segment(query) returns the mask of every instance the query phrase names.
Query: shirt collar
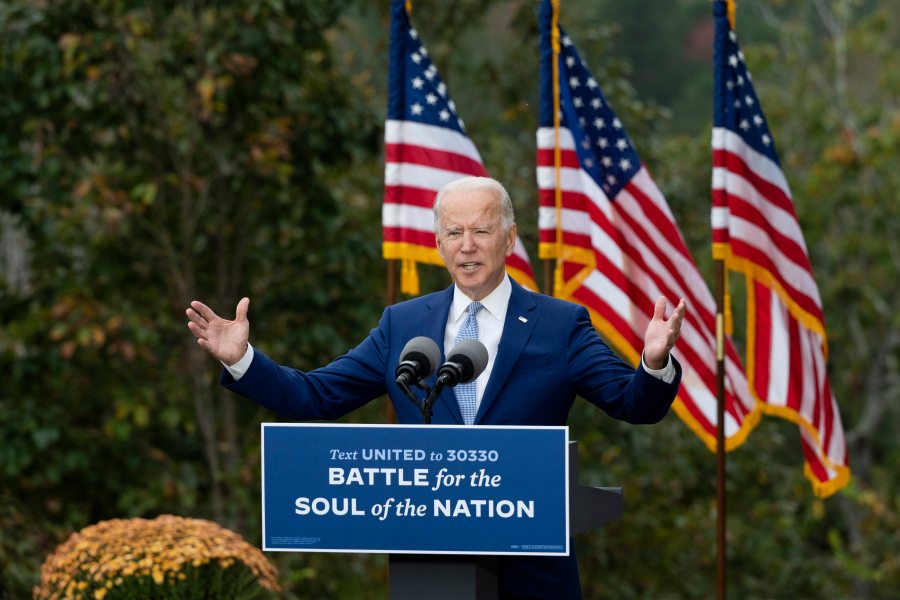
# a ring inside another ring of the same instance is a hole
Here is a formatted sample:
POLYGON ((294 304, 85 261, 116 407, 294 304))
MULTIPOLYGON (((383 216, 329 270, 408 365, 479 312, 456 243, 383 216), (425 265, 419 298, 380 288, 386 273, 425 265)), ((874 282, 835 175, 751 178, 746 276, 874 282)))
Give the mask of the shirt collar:
MULTIPOLYGON (((503 277, 500 283, 490 294, 480 301, 485 311, 499 321, 502 322, 505 317, 512 291, 512 286, 509 280, 509 275, 503 277)), ((465 313, 467 308, 473 300, 467 296, 456 286, 454 286, 454 293, 450 311, 450 318, 454 321, 459 321, 465 313)))

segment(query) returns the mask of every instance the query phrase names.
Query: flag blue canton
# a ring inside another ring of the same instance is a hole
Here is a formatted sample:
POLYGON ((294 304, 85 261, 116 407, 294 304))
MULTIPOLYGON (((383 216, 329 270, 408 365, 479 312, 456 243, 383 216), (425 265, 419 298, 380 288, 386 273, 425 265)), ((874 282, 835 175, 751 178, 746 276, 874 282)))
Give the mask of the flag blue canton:
POLYGON ((388 118, 445 127, 465 134, 464 124, 457 114, 454 102, 450 99, 447 87, 443 82, 426 49, 420 40, 417 31, 411 26, 403 2, 394 2, 394 13, 392 21, 392 43, 389 68, 389 83, 388 118))
POLYGON ((724 2, 717 2, 714 7, 716 26, 716 91, 714 113, 714 126, 728 129, 736 133, 752 148, 779 164, 774 139, 771 134, 753 85, 751 75, 745 63, 743 54, 739 47, 737 35, 730 27, 727 16, 727 8, 724 2))
POLYGON ((609 199, 614 199, 625 185, 640 168, 640 160, 621 122, 604 97, 599 85, 577 52, 570 38, 560 29, 561 36, 560 67, 560 89, 561 127, 566 127, 572 132, 580 165, 602 188, 609 199))

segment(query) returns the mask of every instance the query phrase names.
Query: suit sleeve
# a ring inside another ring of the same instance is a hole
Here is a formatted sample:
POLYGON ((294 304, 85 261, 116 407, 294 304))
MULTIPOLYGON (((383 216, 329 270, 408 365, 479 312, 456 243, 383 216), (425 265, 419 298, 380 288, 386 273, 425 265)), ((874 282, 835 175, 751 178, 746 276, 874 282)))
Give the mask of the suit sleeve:
POLYGON ((602 409, 614 418, 635 424, 647 424, 659 422, 667 413, 676 395, 680 383, 681 367, 672 357, 677 376, 670 385, 648 374, 641 368, 634 369, 615 354, 600 338, 594 328, 586 309, 579 307, 575 311, 566 350, 569 373, 576 393, 602 409))
POLYGON ((307 372, 277 364, 256 348, 253 360, 245 375, 235 382, 227 370, 223 370, 220 382, 224 387, 248 398, 286 417, 297 420, 330 420, 338 418, 385 394, 388 353, 389 309, 386 309, 377 328, 372 330, 367 338, 355 348, 324 367, 307 372))

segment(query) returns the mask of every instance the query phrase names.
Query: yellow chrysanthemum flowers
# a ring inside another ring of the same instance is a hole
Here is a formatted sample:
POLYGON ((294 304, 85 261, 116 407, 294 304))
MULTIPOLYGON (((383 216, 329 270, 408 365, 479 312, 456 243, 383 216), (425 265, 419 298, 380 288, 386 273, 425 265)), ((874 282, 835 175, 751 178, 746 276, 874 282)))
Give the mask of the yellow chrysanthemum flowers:
POLYGON ((40 584, 34 590, 34 599, 83 598, 98 599, 120 597, 187 598, 208 597, 211 588, 219 588, 231 595, 245 587, 245 591, 234 595, 251 595, 255 589, 261 593, 278 591, 277 571, 259 550, 246 542, 237 534, 210 521, 163 515, 153 519, 119 519, 100 522, 73 534, 46 559, 42 567, 40 584))

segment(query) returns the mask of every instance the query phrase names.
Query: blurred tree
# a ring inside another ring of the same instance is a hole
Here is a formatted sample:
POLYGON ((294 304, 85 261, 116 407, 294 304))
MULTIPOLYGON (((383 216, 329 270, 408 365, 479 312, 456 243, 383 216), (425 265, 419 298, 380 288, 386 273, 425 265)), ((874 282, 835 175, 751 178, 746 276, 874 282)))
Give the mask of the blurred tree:
POLYGON ((378 124, 334 65, 325 32, 337 20, 341 7, 330 2, 5 2, 1 4, 0 155, 7 166, 0 178, 5 231, 16 232, 20 253, 27 255, 27 282, 5 277, 1 307, 0 368, 4 373, 0 458, 4 510, 3 576, 21 586, 52 543, 67 532, 104 517, 152 514, 162 511, 207 515, 230 527, 256 530, 256 477, 259 410, 216 387, 217 367, 187 334, 183 310, 198 297, 228 315, 241 295, 253 296, 254 340, 284 361, 309 367, 341 353, 364 335, 381 306, 377 239, 378 199, 346 172, 378 151, 378 124))

